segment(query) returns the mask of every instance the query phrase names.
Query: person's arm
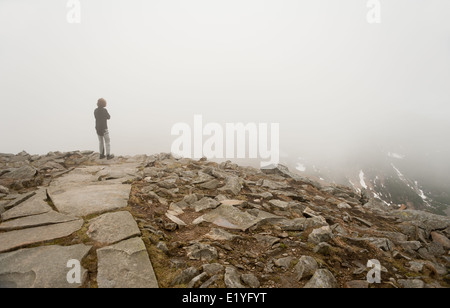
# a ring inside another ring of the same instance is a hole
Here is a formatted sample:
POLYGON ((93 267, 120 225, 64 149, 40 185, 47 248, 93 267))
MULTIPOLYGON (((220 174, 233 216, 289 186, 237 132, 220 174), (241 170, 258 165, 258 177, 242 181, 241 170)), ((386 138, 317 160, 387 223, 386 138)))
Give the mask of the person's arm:
POLYGON ((109 120, 110 120, 111 117, 108 111, 105 109, 106 114, 104 115, 106 115, 106 119, 109 120))

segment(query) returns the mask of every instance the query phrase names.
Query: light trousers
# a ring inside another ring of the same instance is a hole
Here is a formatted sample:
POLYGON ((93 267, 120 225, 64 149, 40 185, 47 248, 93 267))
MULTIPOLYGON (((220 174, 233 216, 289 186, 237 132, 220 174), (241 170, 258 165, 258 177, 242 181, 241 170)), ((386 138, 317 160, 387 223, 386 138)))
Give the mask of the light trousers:
POLYGON ((110 154, 110 140, 109 131, 107 130, 105 130, 105 132, 103 136, 98 135, 99 143, 99 150, 101 155, 105 155, 105 147, 106 149, 106 156, 109 156, 110 154))

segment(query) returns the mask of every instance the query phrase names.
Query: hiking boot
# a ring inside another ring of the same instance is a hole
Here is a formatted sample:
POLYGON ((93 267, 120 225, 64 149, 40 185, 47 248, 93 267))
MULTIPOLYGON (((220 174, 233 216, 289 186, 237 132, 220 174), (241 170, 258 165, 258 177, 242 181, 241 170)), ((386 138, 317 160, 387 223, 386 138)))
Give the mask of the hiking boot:
POLYGON ((102 154, 101 154, 99 158, 102 159, 104 159, 106 156, 102 154))
POLYGON ((114 158, 114 155, 112 154, 107 156, 107 160, 110 160, 114 158))

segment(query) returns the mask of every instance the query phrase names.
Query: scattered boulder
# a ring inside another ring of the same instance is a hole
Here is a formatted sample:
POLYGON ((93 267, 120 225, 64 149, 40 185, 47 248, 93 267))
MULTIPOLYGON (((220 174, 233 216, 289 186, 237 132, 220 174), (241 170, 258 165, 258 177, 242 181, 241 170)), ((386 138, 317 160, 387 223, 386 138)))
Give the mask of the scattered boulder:
POLYGON ((258 279, 255 275, 251 274, 243 274, 242 276, 241 274, 241 279, 244 284, 251 288, 258 288, 260 287, 260 283, 258 279))
POLYGON ((222 273, 224 269, 224 266, 218 263, 213 263, 211 264, 205 264, 202 266, 203 272, 207 273, 209 276, 213 276, 222 273))
POLYGON ((8 195, 9 193, 9 189, 1 185, 0 186, 0 194, 8 195))
POLYGON ((399 281, 398 279, 398 284, 400 284, 403 288, 410 289, 418 289, 423 288, 425 287, 425 283, 422 280, 418 279, 400 279, 399 281))
POLYGON ((205 235, 206 238, 216 241, 228 241, 233 239, 237 236, 222 229, 214 228, 212 228, 210 232, 205 235))
POLYGON ((189 267, 181 272, 178 276, 176 276, 172 282, 172 286, 176 285, 180 285, 189 283, 193 278, 199 275, 199 270, 194 267, 189 267))
POLYGON ((354 289, 365 289, 369 288, 369 282, 366 280, 352 280, 354 281, 349 281, 344 284, 345 288, 354 289))
POLYGON ((441 245, 446 249, 450 249, 450 240, 445 236, 437 232, 431 232, 431 235, 433 242, 437 243, 441 245))
POLYGON ((220 204, 221 203, 213 199, 206 197, 205 197, 200 200, 190 205, 193 207, 194 207, 195 211, 198 212, 210 209, 213 209, 219 206, 220 204))
POLYGON ((340 203, 336 206, 340 209, 351 209, 352 207, 348 204, 344 202, 340 203))
POLYGON ((308 237, 308 241, 317 244, 330 241, 333 237, 332 231, 331 230, 329 226, 325 226, 317 229, 314 229, 308 237))
POLYGON ((295 272, 297 276, 296 277, 299 281, 306 278, 309 278, 314 275, 314 274, 318 268, 318 264, 315 259, 309 256, 302 256, 299 260, 294 269, 294 273, 295 272))
POLYGON ((316 270, 313 276, 309 282, 303 287, 305 288, 337 288, 338 284, 336 279, 330 271, 326 269, 319 269, 317 270, 316 270))
POLYGON ((274 264, 279 267, 286 269, 289 269, 291 266, 294 259, 293 257, 287 256, 289 257, 285 257, 278 259, 274 260, 274 264))
POLYGON ((217 189, 220 191, 231 194, 235 196, 239 194, 243 187, 242 183, 242 179, 241 179, 237 177, 230 176, 226 178, 225 186, 221 188, 217 189))
POLYGON ((227 266, 225 272, 224 281, 227 288, 244 288, 244 287, 241 282, 240 278, 240 274, 238 273, 237 269, 231 266, 227 266))
POLYGON ((315 247, 313 251, 316 253, 326 256, 330 255, 332 251, 332 246, 324 242, 323 242, 321 243, 320 243, 315 247))
POLYGON ((191 259, 195 260, 208 261, 208 262, 214 260, 218 258, 218 253, 216 248, 211 246, 207 244, 197 243, 195 243, 190 246, 186 248, 187 254, 187 256, 191 259))

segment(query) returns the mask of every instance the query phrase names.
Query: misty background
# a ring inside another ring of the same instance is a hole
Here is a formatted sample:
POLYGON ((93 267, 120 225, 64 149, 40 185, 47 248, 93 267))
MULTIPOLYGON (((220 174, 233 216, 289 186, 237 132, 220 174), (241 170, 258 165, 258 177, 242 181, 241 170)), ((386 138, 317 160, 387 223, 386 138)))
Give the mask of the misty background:
POLYGON ((450 2, 446 0, 381 0, 381 24, 367 23, 367 1, 359 0, 275 0, 168 0, 81 0, 81 24, 72 24, 67 22, 68 0, 0 0, 0 153, 17 153, 24 150, 32 154, 45 154, 50 151, 99 150, 93 113, 98 97, 106 98, 112 119, 109 124, 113 153, 117 155, 150 154, 169 151, 176 136, 170 135, 174 123, 183 122, 193 125, 194 114, 202 115, 204 123, 280 123, 280 141, 281 161, 294 164, 299 160, 344 169, 358 161, 358 167, 377 160, 379 156, 394 153, 407 157, 416 174, 427 174, 428 179, 438 183, 448 180, 450 172, 449 147, 450 84, 450 2))

